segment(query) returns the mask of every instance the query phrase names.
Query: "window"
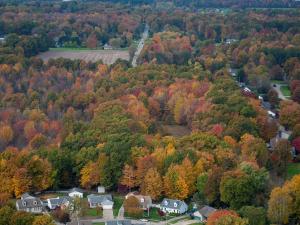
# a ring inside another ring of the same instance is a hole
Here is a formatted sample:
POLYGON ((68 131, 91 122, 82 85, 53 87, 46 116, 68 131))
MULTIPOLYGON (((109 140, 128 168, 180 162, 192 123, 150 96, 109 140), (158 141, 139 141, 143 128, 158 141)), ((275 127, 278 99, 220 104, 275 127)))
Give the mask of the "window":
POLYGON ((175 201, 174 205, 175 209, 177 207, 177 203, 175 201))
POLYGON ((164 205, 168 206, 166 205, 168 205, 168 201, 166 200, 165 199, 164 205))
POLYGON ((33 205, 37 205, 37 201, 32 202, 35 204, 33 205))
POLYGON ((26 206, 26 202, 24 201, 22 202, 23 206, 26 206))

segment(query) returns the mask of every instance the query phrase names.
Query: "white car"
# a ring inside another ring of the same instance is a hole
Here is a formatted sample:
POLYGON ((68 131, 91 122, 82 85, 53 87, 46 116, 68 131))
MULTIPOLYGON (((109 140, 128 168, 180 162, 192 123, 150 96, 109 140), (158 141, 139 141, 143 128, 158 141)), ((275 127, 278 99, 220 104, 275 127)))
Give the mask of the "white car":
POLYGON ((148 220, 146 219, 140 219, 141 222, 148 222, 148 220))

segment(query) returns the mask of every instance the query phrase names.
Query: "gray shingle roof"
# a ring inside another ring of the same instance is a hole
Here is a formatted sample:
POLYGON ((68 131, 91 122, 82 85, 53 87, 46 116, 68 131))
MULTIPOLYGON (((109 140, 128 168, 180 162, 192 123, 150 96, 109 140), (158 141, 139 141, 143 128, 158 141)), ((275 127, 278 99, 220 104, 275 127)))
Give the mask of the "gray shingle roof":
POLYGON ((60 205, 66 202, 71 202, 72 200, 72 198, 68 196, 60 196, 62 197, 54 198, 49 199, 50 203, 53 205, 60 205))
POLYGON ((180 207, 184 204, 186 203, 184 201, 171 199, 164 198, 162 202, 161 203, 161 207, 169 208, 174 209, 180 209, 180 207))
POLYGON ((207 218, 208 218, 208 216, 212 213, 216 211, 216 209, 212 207, 208 206, 203 206, 205 207, 202 207, 199 211, 200 214, 207 218))
POLYGON ((19 209, 33 208, 42 207, 42 201, 38 198, 30 196, 29 197, 27 196, 26 198, 20 199, 16 201, 16 203, 19 209))
POLYGON ((70 189, 69 193, 77 191, 76 192, 84 193, 84 190, 83 190, 79 188, 75 188, 77 187, 70 189))
POLYGON ((100 204, 104 202, 106 203, 104 204, 109 204, 109 201, 112 205, 113 204, 112 197, 113 196, 109 194, 103 195, 99 195, 91 194, 87 196, 88 201, 93 204, 100 204))

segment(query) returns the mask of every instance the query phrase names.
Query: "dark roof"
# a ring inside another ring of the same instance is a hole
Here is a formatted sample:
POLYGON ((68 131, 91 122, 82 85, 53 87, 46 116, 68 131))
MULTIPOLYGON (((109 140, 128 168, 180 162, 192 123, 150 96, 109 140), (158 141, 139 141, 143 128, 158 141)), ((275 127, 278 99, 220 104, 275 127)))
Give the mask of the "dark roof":
POLYGON ((212 213, 216 211, 216 209, 212 207, 208 206, 205 206, 203 207, 199 210, 200 214, 207 218, 208 218, 208 216, 212 213))
POLYGON ((32 196, 27 193, 25 193, 21 195, 21 199, 25 199, 30 198, 32 198, 30 199, 36 198, 32 196))
POLYGON ((42 207, 42 201, 38 198, 30 196, 30 197, 24 199, 20 199, 16 201, 16 203, 19 209, 24 209, 31 208, 42 207))
POLYGON ((164 207, 174 209, 179 209, 182 205, 186 205, 186 203, 185 202, 180 200, 176 200, 164 198, 162 202, 161 201, 161 206, 164 207))

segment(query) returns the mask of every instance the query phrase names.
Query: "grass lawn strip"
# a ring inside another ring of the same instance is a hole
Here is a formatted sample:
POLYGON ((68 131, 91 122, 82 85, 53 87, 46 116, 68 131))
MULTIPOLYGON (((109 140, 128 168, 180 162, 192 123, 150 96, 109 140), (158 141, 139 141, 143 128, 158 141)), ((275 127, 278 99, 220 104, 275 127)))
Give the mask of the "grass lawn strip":
POLYGON ((287 174, 288 178, 292 178, 294 176, 298 174, 300 174, 300 163, 290 163, 288 166, 287 170, 287 174))

